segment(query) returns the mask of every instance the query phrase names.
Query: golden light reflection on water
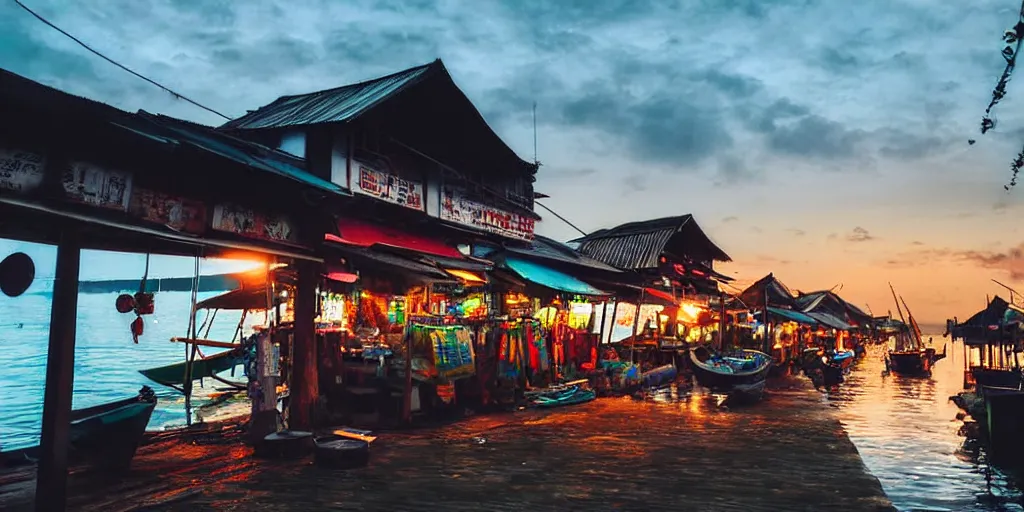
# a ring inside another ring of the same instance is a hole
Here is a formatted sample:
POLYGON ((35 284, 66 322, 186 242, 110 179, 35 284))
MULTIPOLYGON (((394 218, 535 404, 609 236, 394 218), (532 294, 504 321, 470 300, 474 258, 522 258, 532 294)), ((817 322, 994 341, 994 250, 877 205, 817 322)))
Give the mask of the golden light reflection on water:
POLYGON ((1015 486, 997 471, 994 475, 994 492, 999 498, 990 499, 984 464, 978 464, 977 454, 964 450, 964 439, 960 434, 962 422, 957 420, 958 409, 947 399, 962 390, 963 347, 950 345, 947 359, 938 362, 931 378, 911 378, 884 374, 883 348, 874 346, 838 390, 827 397, 868 467, 880 480, 893 502, 902 509, 921 510, 975 511, 1020 510, 1021 497, 1015 486))

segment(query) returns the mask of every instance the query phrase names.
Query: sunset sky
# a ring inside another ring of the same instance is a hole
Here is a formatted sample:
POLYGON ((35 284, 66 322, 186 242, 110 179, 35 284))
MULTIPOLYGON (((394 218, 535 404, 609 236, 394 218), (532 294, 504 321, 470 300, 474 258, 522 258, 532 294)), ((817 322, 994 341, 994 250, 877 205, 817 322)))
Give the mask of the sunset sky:
MULTIPOLYGON (((940 322, 957 314, 961 319, 984 306, 986 294, 1004 293, 990 278, 1024 289, 1024 239, 1016 222, 1024 211, 1024 189, 1005 193, 1009 164, 1024 142, 1024 87, 1011 80, 1008 97, 996 108, 997 129, 982 137, 976 129, 1003 65, 1001 35, 1016 22, 1019 0, 792 0, 592 1, 364 1, 358 2, 90 1, 23 0, 27 5, 114 59, 214 109, 235 117, 284 95, 335 87, 442 58, 456 81, 501 136, 525 159, 533 158, 531 105, 537 103, 538 157, 542 164, 536 189, 552 197, 543 202, 586 231, 634 220, 689 213, 734 260, 723 269, 746 284, 771 271, 792 287, 808 291, 842 284, 841 296, 880 315, 893 307, 886 282, 892 281, 922 322, 940 322)), ((0 66, 35 80, 131 111, 142 109, 215 125, 224 120, 179 100, 92 55, 7 1, 0 3, 0 66)), ((90 259, 89 275, 138 278, 140 257, 90 259)), ((564 241, 578 233, 548 214, 538 232, 564 241)), ((172 268, 190 272, 190 262, 165 263, 172 268)))

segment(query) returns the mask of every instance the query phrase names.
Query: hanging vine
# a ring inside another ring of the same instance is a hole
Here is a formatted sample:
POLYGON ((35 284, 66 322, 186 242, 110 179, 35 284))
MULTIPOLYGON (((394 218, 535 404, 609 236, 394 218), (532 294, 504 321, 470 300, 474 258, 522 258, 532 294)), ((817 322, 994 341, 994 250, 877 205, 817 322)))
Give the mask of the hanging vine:
MULTIPOLYGON (((1017 57, 1024 41, 1024 1, 1022 3, 1017 22, 1012 29, 1005 31, 1003 38, 1006 45, 1002 51, 1002 55, 1006 61, 1006 65, 992 93, 992 98, 986 109, 981 124, 981 133, 984 134, 995 127, 996 123, 992 116, 992 109, 1006 96, 1006 88, 1015 67, 1017 57)), ((1011 163, 1011 178, 1009 183, 1003 187, 1007 190, 1016 186, 1018 174, 1024 165, 1024 148, 1011 163)), ((970 139, 968 144, 974 144, 976 140, 970 139)))

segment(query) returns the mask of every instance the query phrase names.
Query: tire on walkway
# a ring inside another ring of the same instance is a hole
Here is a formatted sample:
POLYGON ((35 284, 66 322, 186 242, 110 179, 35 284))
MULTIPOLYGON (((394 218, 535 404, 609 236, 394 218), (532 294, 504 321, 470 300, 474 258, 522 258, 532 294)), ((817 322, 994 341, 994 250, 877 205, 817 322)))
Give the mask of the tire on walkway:
POLYGON ((334 435, 315 438, 315 461, 317 465, 337 469, 349 469, 365 466, 369 460, 369 444, 365 441, 334 435))

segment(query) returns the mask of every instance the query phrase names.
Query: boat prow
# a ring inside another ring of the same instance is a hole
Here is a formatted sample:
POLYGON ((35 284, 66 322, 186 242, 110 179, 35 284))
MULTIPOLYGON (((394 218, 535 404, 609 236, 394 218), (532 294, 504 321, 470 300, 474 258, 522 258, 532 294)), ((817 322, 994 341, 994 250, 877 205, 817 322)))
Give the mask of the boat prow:
POLYGON ((772 364, 771 356, 762 352, 751 350, 743 350, 733 355, 717 354, 705 347, 697 347, 690 350, 690 360, 698 383, 711 390, 729 392, 738 386, 750 386, 763 382, 766 378, 772 364))
MULTIPOLYGON (((135 397, 92 407, 72 411, 69 433, 69 445, 68 456, 71 461, 112 472, 123 471, 129 467, 137 449, 143 438, 150 419, 157 403, 157 397, 151 388, 144 386, 135 397)), ((38 456, 39 446, 6 453, 2 459, 10 461, 16 458, 31 461, 38 456)))

